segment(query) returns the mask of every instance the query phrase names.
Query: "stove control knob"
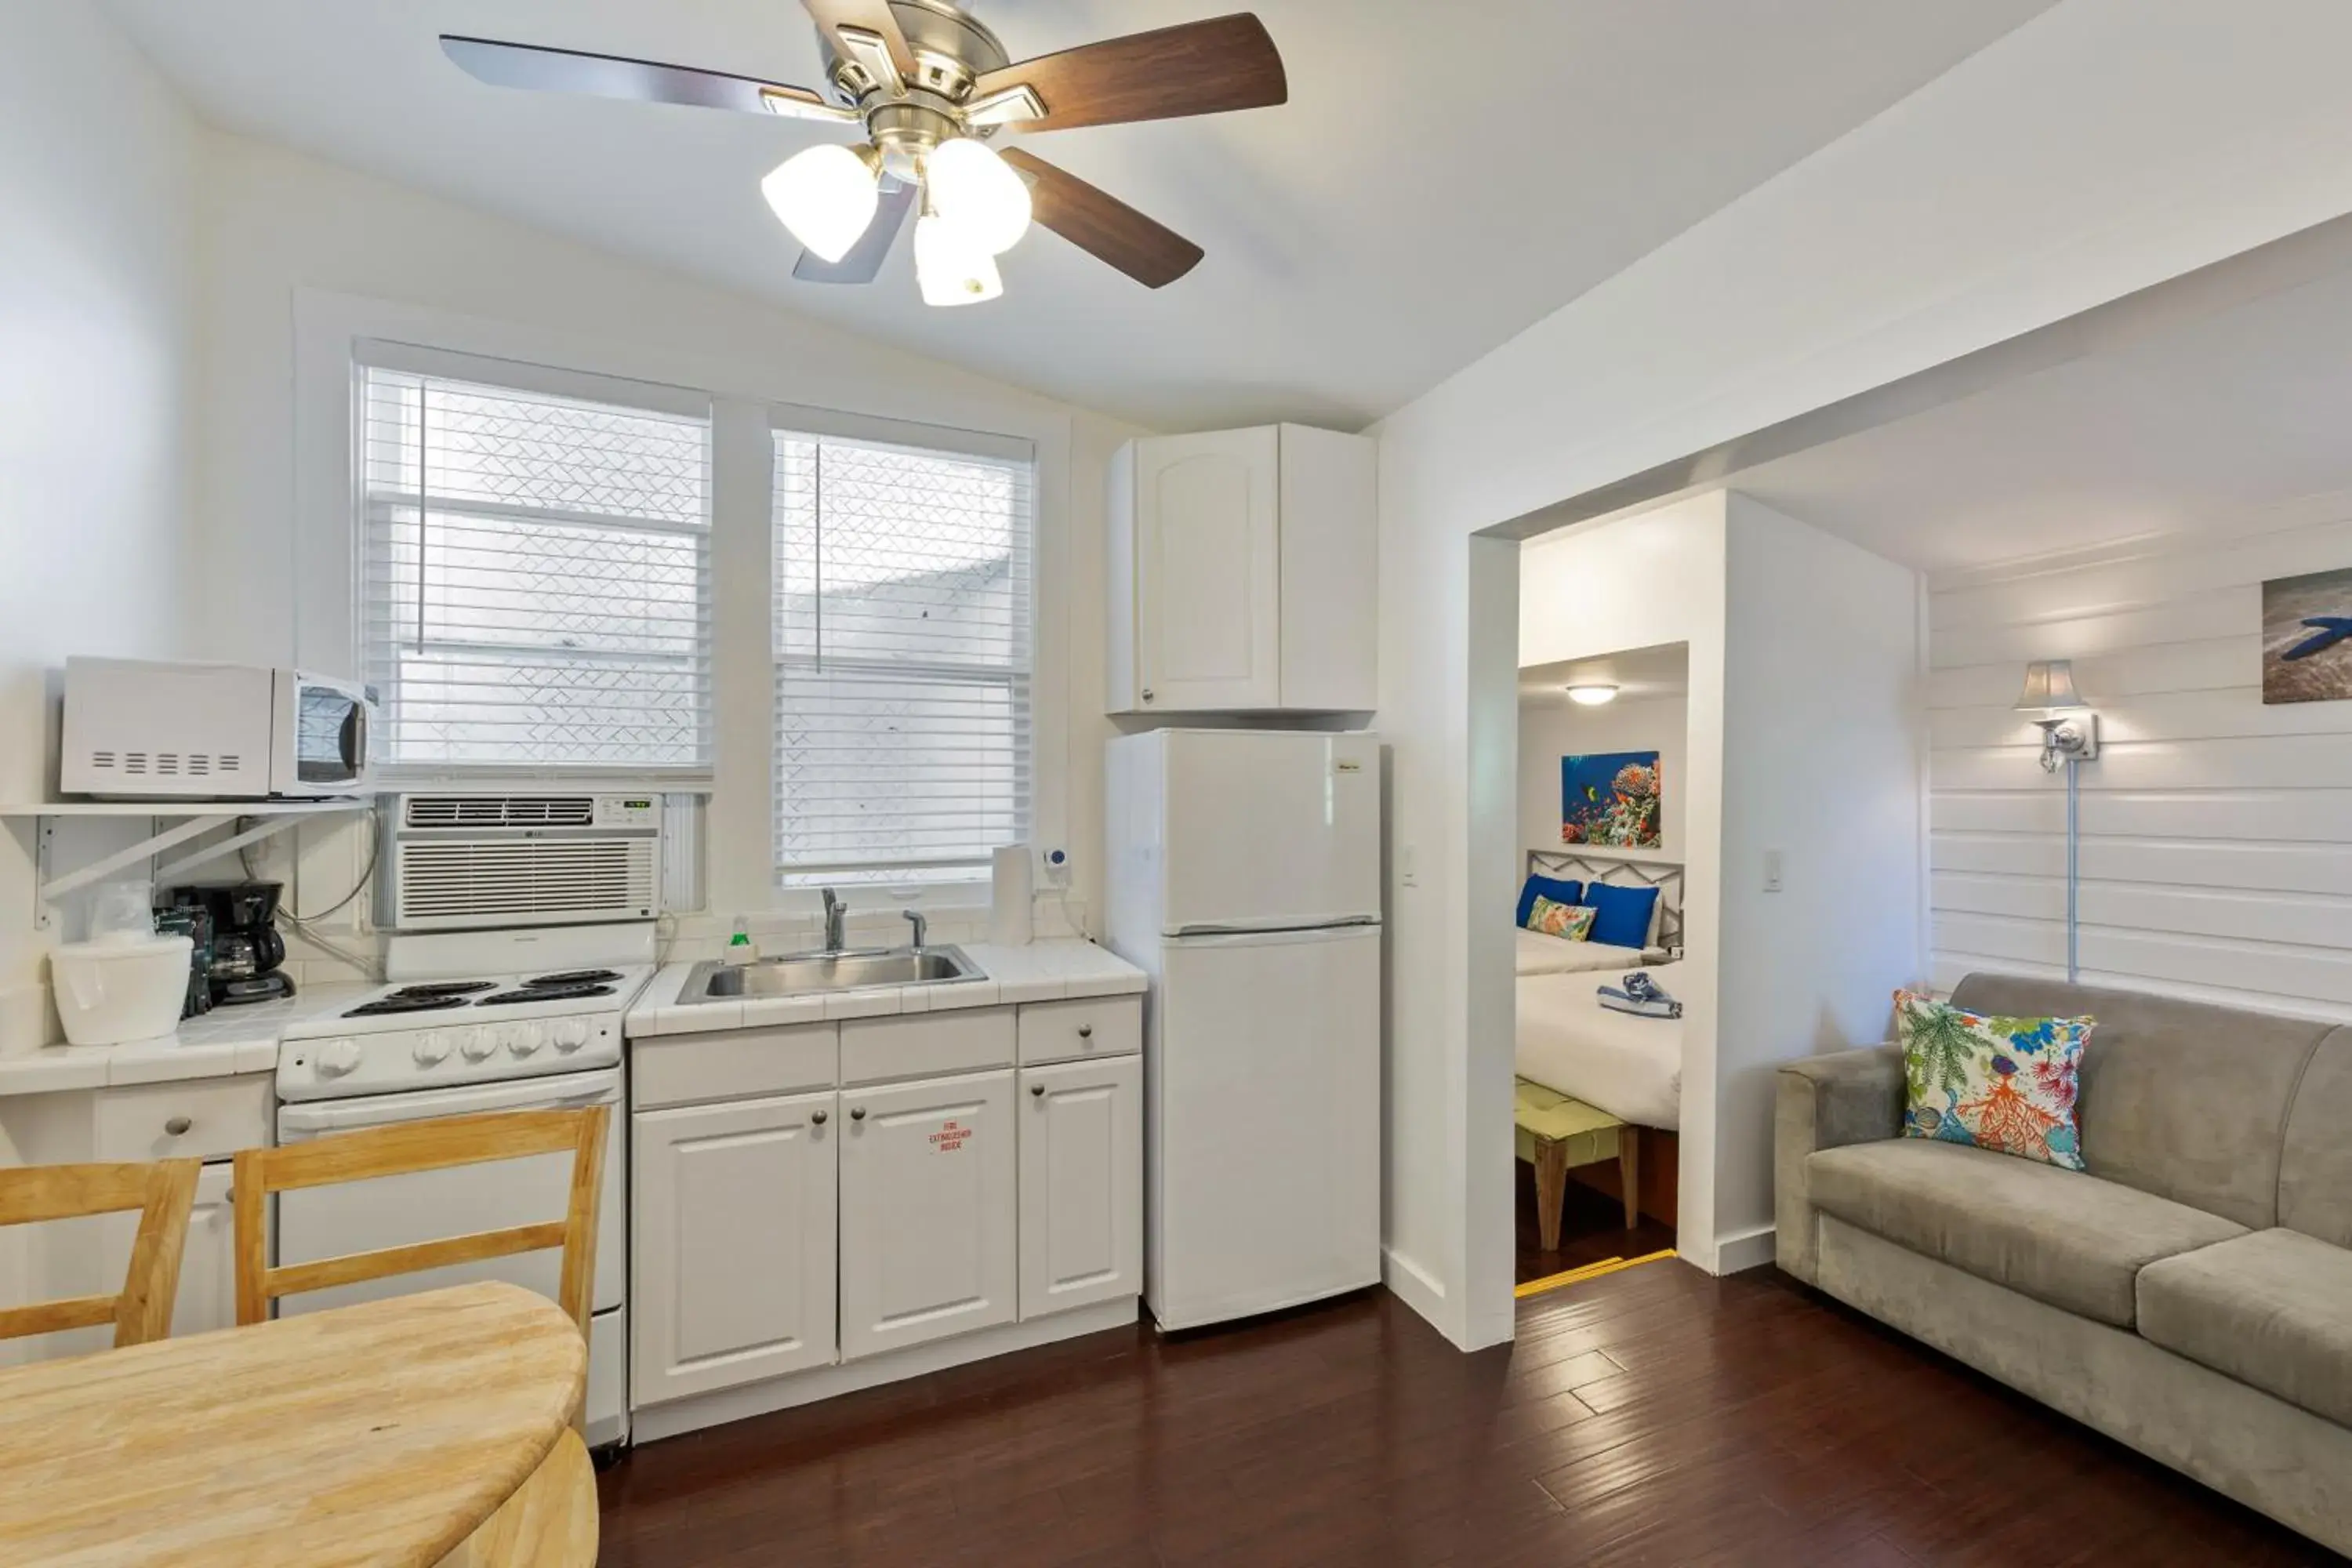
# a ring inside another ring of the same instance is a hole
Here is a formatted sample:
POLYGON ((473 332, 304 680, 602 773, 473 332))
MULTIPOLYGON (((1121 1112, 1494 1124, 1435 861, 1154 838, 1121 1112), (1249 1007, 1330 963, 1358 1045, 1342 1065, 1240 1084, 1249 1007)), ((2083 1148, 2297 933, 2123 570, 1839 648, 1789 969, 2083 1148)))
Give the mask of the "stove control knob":
POLYGON ((347 1075, 362 1063, 362 1050, 356 1040, 346 1037, 327 1041, 320 1050, 316 1060, 320 1076, 333 1078, 347 1075))
POLYGON ((576 1051, 587 1042, 590 1031, 586 1022, 579 1019, 563 1019, 552 1026, 552 1042, 558 1051, 567 1054, 576 1051))
POLYGON ((518 1058, 527 1057, 536 1052, 544 1042, 542 1031, 539 1026, 532 1024, 520 1024, 509 1026, 506 1047, 511 1054, 518 1058))
POLYGON ((459 1051, 468 1062, 481 1062, 496 1050, 496 1042, 491 1037, 489 1030, 478 1028, 461 1033, 459 1037, 459 1051))
POLYGON ((421 1037, 413 1047, 413 1060, 420 1067, 428 1068, 437 1065, 448 1057, 452 1047, 449 1037, 439 1032, 431 1032, 421 1037))

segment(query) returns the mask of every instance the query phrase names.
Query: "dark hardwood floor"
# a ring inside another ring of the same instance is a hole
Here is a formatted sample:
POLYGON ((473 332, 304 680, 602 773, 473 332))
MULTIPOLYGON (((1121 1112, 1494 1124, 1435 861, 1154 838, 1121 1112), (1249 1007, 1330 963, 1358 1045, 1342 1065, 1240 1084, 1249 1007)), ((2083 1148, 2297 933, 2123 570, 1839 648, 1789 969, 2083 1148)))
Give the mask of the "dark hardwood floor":
POLYGON ((604 1568, 805 1568, 845 1563, 1101 1564, 1785 1564, 1833 1568, 1925 1563, 2237 1565, 2342 1563, 2290 1532, 1765 1269, 1721 1281, 1672 1260, 1618 1273, 1523 1303, 1516 1344, 1465 1358, 1384 1292, 1174 1342, 1126 1329, 670 1441, 631 1453, 603 1476, 604 1568))
POLYGON ((1559 1247, 1548 1251, 1541 1247, 1532 1166, 1517 1162, 1515 1203, 1515 1282, 1522 1284, 1612 1258, 1642 1258, 1675 1246, 1675 1230, 1644 1215, 1634 1230, 1625 1229, 1621 1200, 1571 1179, 1564 1200, 1559 1247))

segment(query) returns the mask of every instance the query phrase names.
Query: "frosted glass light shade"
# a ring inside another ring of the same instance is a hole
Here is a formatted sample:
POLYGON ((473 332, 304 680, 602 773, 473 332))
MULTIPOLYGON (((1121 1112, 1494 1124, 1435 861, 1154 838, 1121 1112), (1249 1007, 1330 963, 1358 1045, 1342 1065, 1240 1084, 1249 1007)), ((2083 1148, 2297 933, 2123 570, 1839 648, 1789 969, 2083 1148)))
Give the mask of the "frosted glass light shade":
POLYGON ((2015 710, 2049 711, 2081 709, 2085 706, 2075 689, 2071 671, 2071 660, 2032 661, 2029 664, 2023 689, 2015 710))
POLYGON ((942 143, 927 154, 925 176, 932 211, 963 228, 973 242, 992 256, 1003 254, 1021 239, 1032 221, 1032 197, 1027 184, 991 147, 971 138, 955 138, 942 143))
POLYGON ((1563 689, 1573 703, 1590 707, 1604 705, 1613 700, 1621 689, 1616 685, 1604 683, 1580 683, 1567 686, 1563 689))
POLYGON ((839 261, 872 224, 878 204, 878 180, 873 169, 852 148, 835 142, 810 148, 785 161, 761 181, 761 193, 782 223, 808 249, 828 263, 839 261))
POLYGON ((917 219, 913 253, 923 301, 933 306, 960 306, 998 298, 1003 292, 1003 280, 991 253, 956 223, 936 213, 925 213, 917 219))

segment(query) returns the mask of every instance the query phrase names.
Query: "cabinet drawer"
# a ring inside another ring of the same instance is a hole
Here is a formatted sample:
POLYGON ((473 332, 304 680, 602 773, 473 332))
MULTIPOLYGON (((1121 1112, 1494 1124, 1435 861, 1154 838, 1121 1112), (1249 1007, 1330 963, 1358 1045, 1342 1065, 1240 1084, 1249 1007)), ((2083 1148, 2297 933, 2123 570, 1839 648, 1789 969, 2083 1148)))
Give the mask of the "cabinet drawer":
POLYGON ((654 1036, 629 1042, 631 1107, 638 1110, 673 1105, 772 1095, 834 1087, 840 1065, 838 1026, 831 1022, 696 1035, 654 1036))
POLYGON ((1141 998, 1136 994, 1024 1005, 1019 1010, 1018 1051, 1022 1066, 1137 1053, 1141 1047, 1141 998))
POLYGON ((106 1162, 188 1157, 218 1159, 246 1148, 268 1146, 272 1141, 273 1111, 272 1078, 265 1073, 231 1078, 131 1086, 96 1091, 92 1159, 106 1162))
POLYGON ((845 1021, 840 1026, 842 1083, 852 1084, 960 1073, 1013 1065, 1015 1054, 1014 1009, 1003 1007, 845 1021))

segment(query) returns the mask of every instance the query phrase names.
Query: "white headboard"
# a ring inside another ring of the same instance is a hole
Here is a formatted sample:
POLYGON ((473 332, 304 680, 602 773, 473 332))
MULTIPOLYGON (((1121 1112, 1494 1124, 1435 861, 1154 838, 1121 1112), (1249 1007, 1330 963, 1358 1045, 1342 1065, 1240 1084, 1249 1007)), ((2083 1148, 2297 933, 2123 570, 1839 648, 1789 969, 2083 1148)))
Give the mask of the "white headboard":
POLYGON ((1654 887, 1660 890, 1657 945, 1680 951, 1685 945, 1683 926, 1684 866, 1680 863, 1612 857, 1587 849, 1557 851, 1535 849, 1526 853, 1528 873, 1629 887, 1654 887))

